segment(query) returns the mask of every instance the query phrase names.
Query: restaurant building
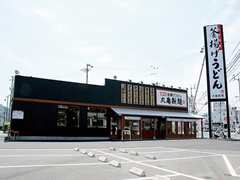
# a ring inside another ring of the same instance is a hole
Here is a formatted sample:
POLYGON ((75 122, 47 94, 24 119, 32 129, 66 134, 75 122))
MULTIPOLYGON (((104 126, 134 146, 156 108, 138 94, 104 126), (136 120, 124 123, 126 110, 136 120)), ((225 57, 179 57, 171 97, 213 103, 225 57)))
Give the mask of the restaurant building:
POLYGON ((61 81, 16 75, 15 78, 12 110, 11 129, 19 132, 19 140, 131 140, 173 138, 196 138, 196 121, 203 118, 188 113, 188 99, 187 90, 150 85, 109 79, 105 79, 105 85, 96 85, 61 81))

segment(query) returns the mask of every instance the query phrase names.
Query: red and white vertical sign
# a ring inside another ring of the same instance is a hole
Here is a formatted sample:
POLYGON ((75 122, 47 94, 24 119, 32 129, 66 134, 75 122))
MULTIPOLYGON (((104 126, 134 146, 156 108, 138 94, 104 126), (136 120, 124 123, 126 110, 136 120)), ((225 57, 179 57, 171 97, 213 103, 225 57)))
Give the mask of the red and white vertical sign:
POLYGON ((224 53, 223 38, 222 25, 211 25, 209 26, 205 26, 204 29, 205 44, 206 56, 207 69, 208 87, 209 96, 210 100, 220 100, 226 99, 227 95, 226 78, 226 70, 224 53))

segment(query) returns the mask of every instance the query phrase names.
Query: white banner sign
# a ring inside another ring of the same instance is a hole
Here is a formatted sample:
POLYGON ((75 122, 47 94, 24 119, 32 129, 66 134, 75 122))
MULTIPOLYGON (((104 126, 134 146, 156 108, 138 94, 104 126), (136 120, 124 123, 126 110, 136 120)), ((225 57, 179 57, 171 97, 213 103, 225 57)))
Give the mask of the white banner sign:
POLYGON ((24 119, 24 111, 18 110, 13 110, 12 113, 12 119, 24 119))
POLYGON ((223 40, 222 25, 213 25, 209 26, 205 26, 204 29, 205 42, 206 54, 207 69, 208 79, 208 85, 210 96, 209 94, 210 99, 215 99, 213 100, 220 99, 226 99, 226 93, 225 80, 226 82, 225 75, 225 70, 226 72, 225 66, 224 53, 223 44, 223 40))
POLYGON ((124 116, 124 119, 127 120, 140 120, 141 118, 142 117, 134 116, 124 116))
POLYGON ((160 106, 164 106, 181 107, 186 108, 187 106, 187 94, 185 93, 178 92, 165 90, 157 89, 156 90, 157 105, 160 106))

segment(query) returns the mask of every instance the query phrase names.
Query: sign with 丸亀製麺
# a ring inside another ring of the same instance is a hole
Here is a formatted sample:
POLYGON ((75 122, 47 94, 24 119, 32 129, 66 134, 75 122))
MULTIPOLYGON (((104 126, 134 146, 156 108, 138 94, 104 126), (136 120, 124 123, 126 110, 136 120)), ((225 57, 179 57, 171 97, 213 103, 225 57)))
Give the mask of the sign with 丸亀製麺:
POLYGON ((171 91, 167 90, 157 89, 156 92, 156 101, 157 106, 166 106, 177 107, 181 107, 186 108, 187 106, 187 95, 186 93, 171 91))

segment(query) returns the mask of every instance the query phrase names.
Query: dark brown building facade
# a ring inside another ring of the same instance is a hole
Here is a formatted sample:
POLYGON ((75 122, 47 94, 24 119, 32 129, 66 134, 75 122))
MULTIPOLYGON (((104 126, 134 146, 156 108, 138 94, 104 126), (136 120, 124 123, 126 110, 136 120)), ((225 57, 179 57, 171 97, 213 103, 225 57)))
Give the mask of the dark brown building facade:
POLYGON ((188 113, 188 101, 187 90, 170 88, 116 80, 105 79, 105 86, 60 81, 31 77, 19 76, 15 76, 14 94, 12 108, 12 112, 11 129, 20 132, 19 137, 20 140, 130 140, 134 139, 138 140, 145 139, 176 138, 196 138, 196 123, 201 117, 188 113))

